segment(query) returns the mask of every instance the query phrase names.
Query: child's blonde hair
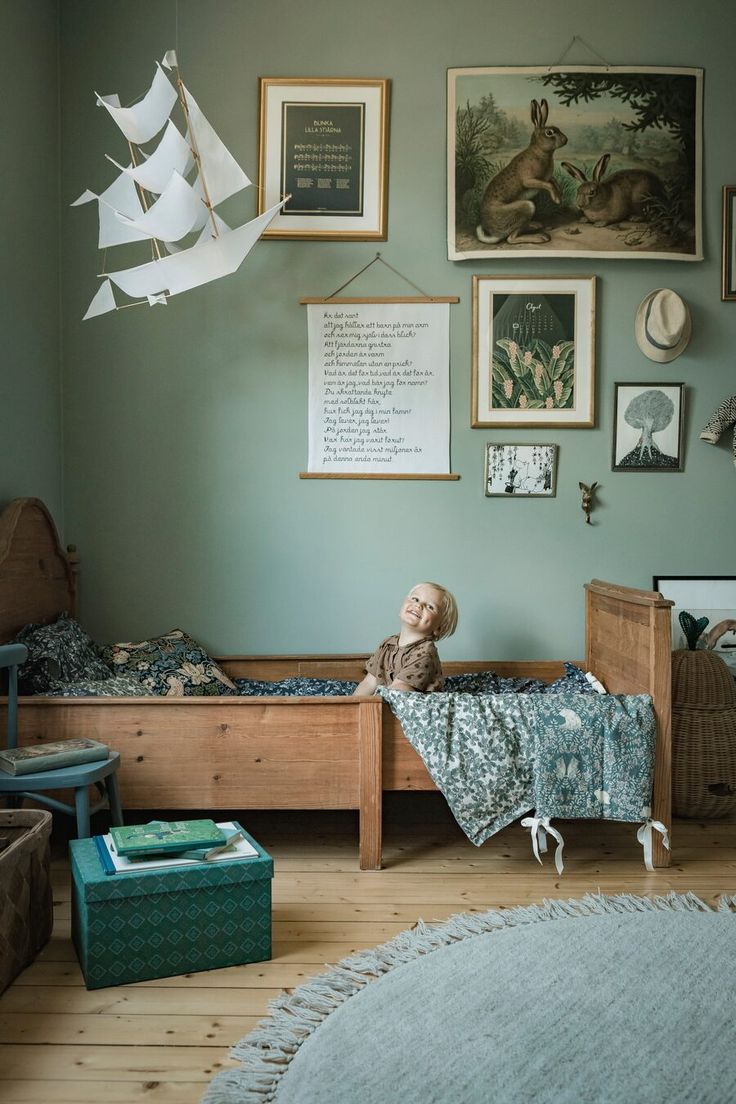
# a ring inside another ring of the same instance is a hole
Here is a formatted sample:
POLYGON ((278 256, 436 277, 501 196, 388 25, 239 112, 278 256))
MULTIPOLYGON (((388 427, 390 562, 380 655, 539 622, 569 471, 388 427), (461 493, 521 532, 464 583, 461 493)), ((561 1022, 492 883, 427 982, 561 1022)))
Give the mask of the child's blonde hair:
POLYGON ((428 586, 441 593, 443 601, 440 621, 433 637, 438 640, 452 635, 456 629, 458 617, 457 603, 453 594, 445 587, 435 582, 426 581, 415 585, 412 590, 419 586, 428 586))

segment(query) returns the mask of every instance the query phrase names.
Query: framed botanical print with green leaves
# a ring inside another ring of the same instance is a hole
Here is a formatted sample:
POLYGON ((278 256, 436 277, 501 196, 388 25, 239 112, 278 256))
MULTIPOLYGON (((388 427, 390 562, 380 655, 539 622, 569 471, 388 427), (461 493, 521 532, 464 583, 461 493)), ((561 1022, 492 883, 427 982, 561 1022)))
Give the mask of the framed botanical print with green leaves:
POLYGON ((477 276, 473 277, 473 349, 471 426, 476 427, 512 427, 516 426, 586 428, 594 426, 595 312, 595 276, 477 276))

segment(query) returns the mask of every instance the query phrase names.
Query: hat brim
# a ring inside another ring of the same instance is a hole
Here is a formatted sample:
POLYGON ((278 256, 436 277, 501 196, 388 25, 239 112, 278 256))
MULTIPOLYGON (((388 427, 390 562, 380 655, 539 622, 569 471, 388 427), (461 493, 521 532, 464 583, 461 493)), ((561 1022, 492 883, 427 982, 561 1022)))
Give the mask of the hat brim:
POLYGON ((651 360, 661 363, 667 363, 673 360, 682 353, 689 343, 692 329, 691 316, 687 304, 683 302, 686 317, 682 335, 679 342, 674 346, 668 349, 662 349, 651 343, 646 334, 645 323, 647 308, 652 300, 662 289, 657 289, 647 295, 638 308, 635 321, 635 337, 641 351, 651 360))

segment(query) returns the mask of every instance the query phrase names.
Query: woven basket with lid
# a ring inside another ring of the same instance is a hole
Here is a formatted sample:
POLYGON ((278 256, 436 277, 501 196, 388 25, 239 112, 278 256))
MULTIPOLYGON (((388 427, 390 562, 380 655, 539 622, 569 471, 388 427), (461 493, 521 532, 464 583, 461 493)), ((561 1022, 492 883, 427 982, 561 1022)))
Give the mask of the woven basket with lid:
POLYGON ((724 661, 713 652, 702 650, 680 650, 672 654, 672 672, 673 810, 675 815, 693 818, 718 818, 736 811, 736 682, 724 661))

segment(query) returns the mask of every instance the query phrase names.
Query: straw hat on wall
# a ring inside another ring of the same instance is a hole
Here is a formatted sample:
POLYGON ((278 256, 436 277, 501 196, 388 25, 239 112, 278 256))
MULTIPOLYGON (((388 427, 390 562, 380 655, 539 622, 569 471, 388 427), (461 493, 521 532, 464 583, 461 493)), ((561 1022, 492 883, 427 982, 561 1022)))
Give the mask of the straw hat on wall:
POLYGON ((635 336, 641 351, 649 358, 655 361, 664 363, 673 360, 686 348, 691 336, 691 317, 687 306, 678 294, 670 289, 657 289, 647 295, 638 308, 635 323, 635 336))

